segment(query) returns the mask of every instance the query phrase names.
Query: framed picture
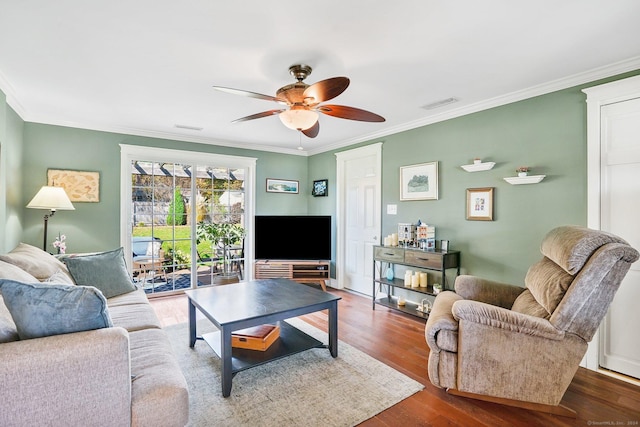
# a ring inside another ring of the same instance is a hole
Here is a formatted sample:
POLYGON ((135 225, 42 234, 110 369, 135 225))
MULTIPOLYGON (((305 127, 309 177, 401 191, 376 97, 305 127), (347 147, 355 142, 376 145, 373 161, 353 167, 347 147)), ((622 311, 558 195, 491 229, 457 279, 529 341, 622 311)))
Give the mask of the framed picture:
POLYGON ((466 220, 489 221, 493 221, 493 199, 494 187, 488 187, 486 188, 470 188, 466 190, 467 197, 466 208, 466 220))
POLYGON ((313 185, 312 194, 315 198, 316 197, 328 196, 328 181, 327 179, 323 179, 321 180, 317 180, 313 181, 313 185))
POLYGON ((96 203, 100 201, 99 196, 99 186, 100 176, 99 172, 80 171, 70 170, 47 169, 47 185, 54 186, 63 187, 71 202, 91 202, 96 203))
POLYGON ((400 167, 400 200, 404 201, 417 200, 438 200, 438 162, 425 163, 400 167))
POLYGON ((299 193, 299 181, 287 180, 277 179, 273 179, 267 178, 266 183, 266 191, 274 193, 286 193, 295 194, 299 193))

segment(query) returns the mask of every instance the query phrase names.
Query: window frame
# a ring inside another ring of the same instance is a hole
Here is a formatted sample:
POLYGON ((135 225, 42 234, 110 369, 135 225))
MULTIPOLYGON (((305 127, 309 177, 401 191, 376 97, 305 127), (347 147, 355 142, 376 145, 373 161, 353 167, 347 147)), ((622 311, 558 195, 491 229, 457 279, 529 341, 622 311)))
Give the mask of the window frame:
MULTIPOLYGON (((209 166, 213 165, 231 168, 241 168, 245 170, 244 189, 245 204, 244 208, 246 237, 245 242, 245 280, 253 280, 253 235, 255 208, 255 192, 256 166, 257 158, 192 151, 188 151, 135 145, 120 144, 121 153, 120 176, 120 244, 124 249, 127 266, 130 272, 132 271, 131 259, 132 255, 132 202, 131 174, 130 167, 132 161, 145 159, 149 161, 178 163, 209 166)), ((196 242, 192 239, 192 262, 194 258, 196 242)))

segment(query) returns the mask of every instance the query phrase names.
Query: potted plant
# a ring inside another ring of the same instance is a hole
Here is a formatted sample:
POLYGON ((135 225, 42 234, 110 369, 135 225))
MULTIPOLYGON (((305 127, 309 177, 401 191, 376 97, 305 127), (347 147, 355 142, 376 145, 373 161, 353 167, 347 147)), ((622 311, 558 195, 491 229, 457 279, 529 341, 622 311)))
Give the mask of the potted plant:
POLYGON ((528 175, 529 167, 525 166, 521 166, 517 168, 516 171, 519 177, 524 177, 528 175))
POLYGON ((223 258, 223 272, 221 276, 217 276, 216 283, 229 283, 238 279, 237 274, 232 274, 229 270, 228 256, 229 248, 233 245, 241 242, 245 235, 245 230, 240 224, 226 223, 207 223, 201 222, 197 225, 196 234, 196 239, 198 244, 203 241, 210 241, 222 250, 223 258))

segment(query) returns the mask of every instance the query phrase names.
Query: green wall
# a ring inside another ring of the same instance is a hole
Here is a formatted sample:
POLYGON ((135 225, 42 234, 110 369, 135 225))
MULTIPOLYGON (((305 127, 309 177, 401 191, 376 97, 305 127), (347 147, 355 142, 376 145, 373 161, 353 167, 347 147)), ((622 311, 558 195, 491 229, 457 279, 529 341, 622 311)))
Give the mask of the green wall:
MULTIPOLYGON (((30 123, 26 123, 24 134, 23 196, 21 206, 25 206, 42 185, 46 184, 46 173, 49 168, 100 171, 100 203, 74 203, 76 211, 59 211, 49 222, 49 239, 50 243, 58 233, 66 234, 68 250, 74 252, 105 250, 119 246, 120 177, 120 144, 156 147, 251 157, 257 158, 256 173, 256 214, 307 214, 307 191, 301 191, 298 195, 266 193, 266 178, 298 179, 303 190, 310 186, 307 179, 307 158, 300 156, 277 154, 259 151, 134 136, 64 127, 30 123)), ((43 211, 23 208, 24 222, 23 242, 41 246, 42 235, 43 211)))
POLYGON ((383 142, 382 236, 394 232, 398 222, 414 222, 420 219, 436 227, 436 238, 450 240, 451 248, 462 251, 463 272, 521 285, 529 265, 540 258, 539 245, 544 234, 553 227, 563 224, 586 225, 586 103, 582 88, 638 74, 639 70, 633 72, 438 123, 306 158, 259 151, 134 136, 23 122, 6 104, 3 94, 0 100, 0 142, 2 146, 0 182, 6 195, 0 214, 4 215, 5 237, 0 240, 0 249, 10 250, 18 239, 39 246, 41 242, 43 211, 23 208, 46 180, 48 167, 101 171, 101 203, 76 203, 76 212, 60 211, 50 222, 50 239, 59 232, 67 234, 70 251, 107 250, 119 245, 119 182, 120 144, 138 145, 254 157, 258 158, 256 174, 256 214, 327 214, 336 217, 336 152, 376 142, 383 142), (399 201, 399 166, 439 161, 439 201, 399 201), (466 188, 495 187, 494 222, 465 220, 466 188), (515 168, 522 165, 530 166, 533 174, 546 174, 541 184, 511 186, 502 178, 515 175, 515 168), (300 180, 300 193, 296 195, 265 192, 265 178, 300 180), (474 156, 497 164, 488 172, 467 173, 459 165, 471 163, 474 156), (312 197, 310 193, 312 180, 329 178, 329 197, 312 197), (386 215, 386 204, 398 204, 398 215, 386 215))
MULTIPOLYGON (((586 96, 580 89, 639 73, 637 72, 560 91, 388 136, 368 143, 382 142, 382 236, 395 232, 398 222, 415 222, 419 219, 436 227, 436 239, 450 240, 450 248, 461 251, 462 272, 501 281, 522 285, 529 266, 540 258, 539 246, 544 235, 552 228, 566 224, 586 225, 587 188, 586 163, 586 96), (439 199, 426 201, 399 201, 399 168, 402 166, 437 161, 439 166, 439 199), (469 221, 465 219, 466 188, 494 187, 494 221, 469 221), (511 186, 502 178, 513 176, 518 165, 532 167, 531 175, 547 175, 540 184, 511 186), (469 173, 459 166, 472 163, 474 156, 497 164, 491 171, 469 173), (398 215, 386 215, 386 204, 397 204, 398 215)), ((310 180, 325 177, 330 170, 330 182, 337 178, 334 152, 312 156, 309 162, 310 180)), ((331 197, 326 206, 310 205, 310 211, 321 210, 335 213, 335 199, 331 197)))

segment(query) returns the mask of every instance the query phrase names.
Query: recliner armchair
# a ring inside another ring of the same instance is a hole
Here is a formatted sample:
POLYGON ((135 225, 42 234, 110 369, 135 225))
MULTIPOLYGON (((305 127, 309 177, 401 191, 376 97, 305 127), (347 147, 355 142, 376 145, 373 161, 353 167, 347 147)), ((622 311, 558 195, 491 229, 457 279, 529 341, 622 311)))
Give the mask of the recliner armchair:
POLYGON ((576 412, 559 404, 575 373, 622 280, 639 255, 625 240, 611 234, 576 226, 561 226, 547 233, 541 244, 542 260, 530 267, 525 279, 526 288, 468 276, 459 276, 455 282, 455 292, 445 291, 436 297, 425 328, 425 336, 430 349, 428 372, 431 383, 453 394, 574 417, 576 412))

